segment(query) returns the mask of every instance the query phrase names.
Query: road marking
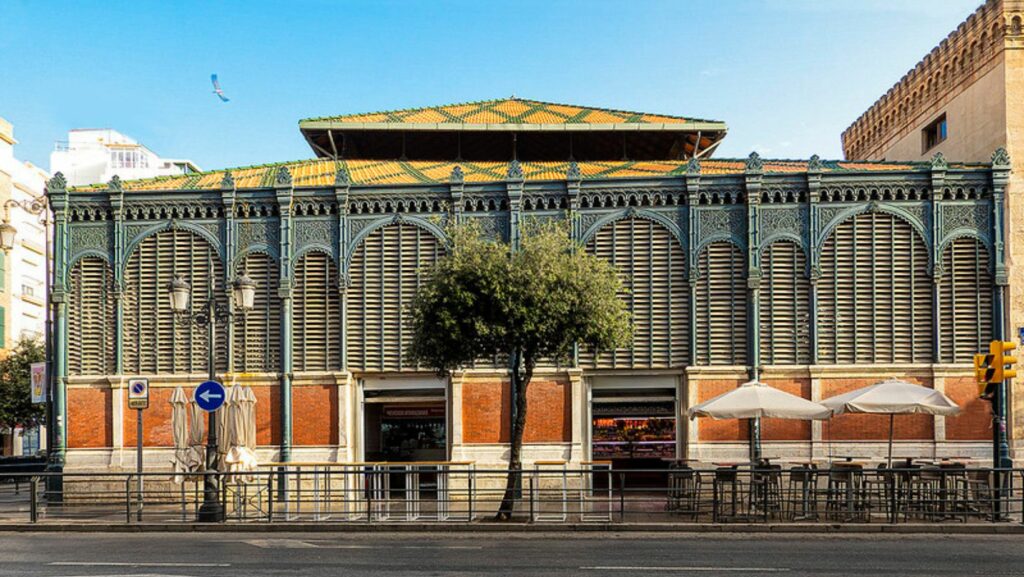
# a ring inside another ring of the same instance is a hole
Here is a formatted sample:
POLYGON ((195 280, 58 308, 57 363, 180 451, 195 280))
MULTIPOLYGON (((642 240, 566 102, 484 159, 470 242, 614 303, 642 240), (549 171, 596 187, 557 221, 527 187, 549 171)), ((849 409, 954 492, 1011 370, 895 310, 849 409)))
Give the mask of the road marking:
POLYGON ((259 539, 257 540, 244 540, 240 542, 256 547, 266 549, 312 549, 316 548, 323 549, 345 549, 360 550, 385 549, 389 550, 400 549, 458 550, 482 550, 484 546, 432 545, 410 545, 406 546, 398 545, 391 546, 387 545, 370 545, 339 543, 324 541, 311 541, 287 539, 259 539))
POLYGON ((657 567, 629 566, 585 566, 579 569, 584 570, 607 571, 650 571, 673 572, 750 572, 754 573, 773 572, 788 572, 790 568, 750 567, 723 567, 701 566, 657 567))
POLYGON ((180 563, 168 562, 164 563, 156 562, 75 562, 52 562, 47 565, 54 566, 97 567, 156 567, 197 568, 230 567, 230 563, 180 563))

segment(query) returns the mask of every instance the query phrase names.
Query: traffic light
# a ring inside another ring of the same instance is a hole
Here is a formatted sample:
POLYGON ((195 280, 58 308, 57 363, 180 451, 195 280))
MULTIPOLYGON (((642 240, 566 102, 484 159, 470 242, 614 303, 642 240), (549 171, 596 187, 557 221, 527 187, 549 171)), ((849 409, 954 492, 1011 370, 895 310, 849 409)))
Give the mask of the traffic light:
POLYGON ((995 387, 1006 379, 1016 378, 1016 370, 1012 367, 1017 361, 1016 357, 1005 354, 1016 349, 1016 344, 1008 341, 992 341, 990 345, 989 354, 978 353, 974 357, 975 378, 979 389, 979 395, 982 399, 991 400, 995 392, 995 387))
POLYGON ((974 366, 975 376, 979 397, 986 399, 990 398, 992 393, 991 389, 995 373, 995 369, 993 366, 994 355, 990 354, 979 353, 974 355, 974 366))
POLYGON ((1018 358, 1005 354, 1016 349, 1016 343, 1005 341, 993 341, 990 345, 990 354, 993 355, 993 365, 996 369, 994 377, 994 382, 1001 382, 1006 379, 1010 379, 1016 377, 1016 370, 1011 367, 1016 363, 1018 358))

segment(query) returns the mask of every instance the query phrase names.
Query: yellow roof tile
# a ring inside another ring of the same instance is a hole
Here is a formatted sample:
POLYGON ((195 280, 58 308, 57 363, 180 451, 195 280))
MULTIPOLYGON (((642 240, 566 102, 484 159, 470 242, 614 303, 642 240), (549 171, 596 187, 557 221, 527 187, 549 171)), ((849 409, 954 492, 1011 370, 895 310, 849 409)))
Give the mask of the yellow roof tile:
MULTIPOLYGON (((332 186, 339 166, 346 167, 352 183, 359 185, 399 185, 448 182, 453 168, 460 166, 468 183, 499 182, 505 180, 509 165, 505 162, 459 162, 437 161, 352 160, 313 159, 293 162, 229 169, 238 189, 264 188, 271 185, 280 166, 288 166, 296 187, 313 187, 332 186)), ((686 170, 686 161, 592 161, 577 163, 581 176, 587 180, 635 177, 660 177, 683 174, 686 170)), ((198 174, 124 181, 121 186, 128 191, 215 190, 221 187, 225 171, 217 170, 198 174)), ((866 170, 887 171, 926 170, 928 163, 905 163, 822 161, 823 172, 861 171, 866 170)), ((524 179, 534 181, 564 179, 569 166, 567 161, 522 162, 524 179)), ((701 162, 701 172, 705 175, 742 174, 745 169, 745 160, 707 159, 701 162)), ((807 161, 789 160, 763 160, 765 173, 798 173, 806 170, 807 161)), ((94 191, 107 189, 105 183, 81 187, 73 187, 72 191, 94 191)))

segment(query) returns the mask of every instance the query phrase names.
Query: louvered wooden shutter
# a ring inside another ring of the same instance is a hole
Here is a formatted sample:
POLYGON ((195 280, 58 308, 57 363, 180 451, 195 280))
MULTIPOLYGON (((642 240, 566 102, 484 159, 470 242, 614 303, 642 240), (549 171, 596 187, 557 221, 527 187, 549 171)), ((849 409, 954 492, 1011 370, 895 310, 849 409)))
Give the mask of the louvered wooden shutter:
POLYGON ((921 238, 909 224, 893 215, 873 212, 859 215, 838 225, 823 246, 821 260, 822 277, 819 286, 819 363, 931 362, 932 322, 932 301, 927 248, 921 238))
POLYGON ((745 276, 746 260, 742 251, 734 243, 721 241, 712 243, 703 250, 698 257, 699 278, 695 287, 696 307, 697 365, 746 365, 747 329, 747 292, 745 276))
POLYGON ((115 344, 116 311, 113 290, 113 273, 106 261, 96 257, 87 257, 75 264, 70 273, 70 291, 68 297, 68 371, 70 375, 107 375, 115 373, 115 344))
POLYGON ((341 369, 341 306, 337 267, 329 256, 320 252, 310 252, 299 259, 295 272, 296 286, 293 317, 294 366, 297 371, 316 371, 337 370, 341 369))
POLYGON ((586 248, 589 252, 613 264, 626 291, 619 295, 627 304, 634 326, 634 335, 632 347, 597 353, 585 349, 581 350, 580 363, 585 368, 666 368, 684 366, 688 363, 688 290, 685 274, 686 259, 684 251, 674 236, 663 226, 647 219, 628 218, 618 220, 602 228, 589 241, 586 248))
POLYGON ((990 271, 989 250, 977 240, 972 238, 960 238, 951 242, 942 253, 943 272, 939 287, 939 306, 941 331, 939 337, 942 362, 971 362, 973 354, 987 349, 987 345, 993 338, 993 280, 990 271))
MULTIPOLYGON (((209 349, 206 328, 197 326, 176 326, 168 295, 168 285, 176 273, 183 274, 191 289, 191 313, 200 312, 212 287, 215 301, 226 308, 228 302, 223 266, 215 250, 206 240, 187 230, 171 229, 149 236, 138 245, 130 257, 125 270, 124 337, 124 367, 127 374, 203 373, 207 368, 209 349)), ((224 322, 217 324, 216 368, 222 371, 227 369, 227 328, 224 322)))
POLYGON ((806 273, 806 257, 801 247, 790 241, 779 241, 771 244, 763 253, 761 263, 763 276, 760 291, 760 351, 762 364, 807 364, 811 362, 809 324, 809 280, 806 273))
POLYGON ((278 294, 278 263, 268 256, 260 253, 250 253, 238 266, 238 274, 245 272, 257 284, 253 310, 235 317, 234 370, 242 372, 280 372, 281 318, 281 306, 278 294))
POLYGON ((424 279, 423 274, 443 253, 443 248, 434 235, 414 225, 397 224, 381 227, 368 235, 353 254, 350 269, 351 286, 347 292, 347 333, 349 369, 364 371, 395 371, 420 368, 410 363, 406 350, 412 339, 411 328, 405 323, 406 311, 424 279))

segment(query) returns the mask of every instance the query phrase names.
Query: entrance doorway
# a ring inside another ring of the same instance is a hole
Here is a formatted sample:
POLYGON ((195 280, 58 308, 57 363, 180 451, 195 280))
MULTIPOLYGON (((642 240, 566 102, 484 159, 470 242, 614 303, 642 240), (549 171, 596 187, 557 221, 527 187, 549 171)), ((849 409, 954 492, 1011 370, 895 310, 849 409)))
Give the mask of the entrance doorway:
POLYGON ((446 460, 448 452, 448 423, 446 381, 435 378, 381 378, 364 380, 362 390, 363 460, 369 462, 388 462, 405 463, 446 460))
POLYGON ((664 484, 664 472, 679 456, 680 428, 676 381, 674 377, 609 377, 594 379, 591 394, 591 457, 593 461, 610 461, 614 470, 650 471, 650 473, 637 473, 629 475, 629 486, 660 486, 664 484))
POLYGON ((389 402, 382 403, 367 403, 365 412, 366 432, 366 460, 371 461, 404 462, 441 461, 446 458, 446 414, 444 402, 430 403, 389 402))

